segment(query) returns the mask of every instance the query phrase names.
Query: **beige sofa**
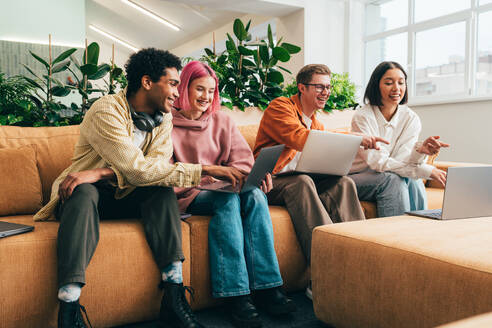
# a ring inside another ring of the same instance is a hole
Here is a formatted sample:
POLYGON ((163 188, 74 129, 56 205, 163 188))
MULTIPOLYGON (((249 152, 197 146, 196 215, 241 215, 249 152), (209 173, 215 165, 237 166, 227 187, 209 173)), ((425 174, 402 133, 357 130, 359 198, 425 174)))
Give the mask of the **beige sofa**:
MULTIPOLYGON (((56 240, 58 222, 33 222, 32 215, 48 200, 52 182, 64 168, 68 166, 79 134, 79 126, 31 128, 0 126, 0 172, 2 176, 0 204, 0 220, 35 225, 34 232, 0 239, 0 327, 55 327, 57 310, 56 240)), ((137 219, 102 221, 99 245, 87 270, 87 283, 81 298, 81 304, 85 305, 94 327, 106 327, 154 319, 158 315, 161 293, 158 288, 159 275, 146 242, 142 228, 137 219)), ((183 267, 184 284, 193 286, 195 292, 191 307, 198 309, 214 305, 210 290, 207 237, 209 217, 194 216, 182 222, 183 247, 186 260, 183 267)), ((309 278, 308 270, 287 211, 283 207, 271 206, 270 210, 274 231, 275 246, 281 271, 287 290, 299 290, 305 287, 309 278)), ((429 186, 428 193, 431 207, 439 207, 442 200, 442 190, 429 186)), ((250 145, 254 143, 257 129, 255 125, 240 127, 241 131, 250 145)), ((375 217, 375 204, 362 202, 367 217, 375 217)))

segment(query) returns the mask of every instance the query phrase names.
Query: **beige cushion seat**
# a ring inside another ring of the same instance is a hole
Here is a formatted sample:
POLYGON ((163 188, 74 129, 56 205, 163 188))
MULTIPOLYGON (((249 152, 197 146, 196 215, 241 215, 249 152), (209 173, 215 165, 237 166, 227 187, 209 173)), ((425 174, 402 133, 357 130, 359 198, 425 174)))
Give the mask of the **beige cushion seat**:
POLYGON ((313 302, 315 313, 318 318, 339 328, 348 327, 433 327, 492 310, 492 217, 445 221, 441 221, 405 216, 344 223, 316 228, 313 235, 312 257, 313 302))

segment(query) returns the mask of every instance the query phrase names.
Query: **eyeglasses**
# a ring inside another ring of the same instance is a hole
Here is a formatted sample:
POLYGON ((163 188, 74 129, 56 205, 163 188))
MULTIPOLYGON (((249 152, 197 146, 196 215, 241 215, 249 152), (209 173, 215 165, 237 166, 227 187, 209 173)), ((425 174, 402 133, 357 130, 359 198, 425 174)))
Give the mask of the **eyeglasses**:
POLYGON ((320 93, 324 91, 326 88, 327 92, 329 92, 331 91, 333 86, 328 84, 328 85, 321 84, 303 83, 304 85, 309 86, 314 86, 316 91, 316 92, 320 93))

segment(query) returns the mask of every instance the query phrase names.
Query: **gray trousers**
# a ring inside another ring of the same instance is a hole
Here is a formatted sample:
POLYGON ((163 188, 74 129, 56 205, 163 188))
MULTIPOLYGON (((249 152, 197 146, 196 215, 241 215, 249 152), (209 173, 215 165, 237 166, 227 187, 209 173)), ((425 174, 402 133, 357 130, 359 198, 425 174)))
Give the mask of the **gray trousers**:
POLYGON ((300 245, 309 264, 310 262, 312 231, 317 226, 347 221, 364 220, 365 217, 358 198, 355 184, 351 178, 309 174, 311 175, 301 174, 273 178, 273 188, 267 195, 270 204, 285 206, 291 217, 300 245))
POLYGON ((93 255, 99 240, 99 219, 140 218, 143 225, 146 238, 158 267, 162 271, 170 262, 184 260, 181 242, 181 224, 180 215, 175 194, 171 187, 139 187, 123 199, 115 200, 114 195, 114 187, 101 183, 94 184, 81 184, 75 188, 70 198, 57 208, 57 218, 60 222, 57 241, 58 279, 59 287, 71 283, 85 284, 85 271, 93 255))

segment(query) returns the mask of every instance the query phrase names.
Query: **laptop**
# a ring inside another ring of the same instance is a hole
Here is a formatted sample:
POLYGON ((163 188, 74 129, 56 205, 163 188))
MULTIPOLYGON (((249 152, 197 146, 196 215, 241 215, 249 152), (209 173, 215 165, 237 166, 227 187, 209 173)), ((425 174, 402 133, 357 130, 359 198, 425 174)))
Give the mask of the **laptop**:
POLYGON ((485 217, 492 216, 492 166, 477 166, 475 167, 452 167, 448 168, 447 178, 445 187, 443 205, 442 209, 432 210, 411 211, 406 213, 411 215, 440 220, 462 219, 466 218, 485 217))
POLYGON ((284 148, 284 145, 277 145, 275 146, 262 148, 245 182, 241 189, 239 186, 233 187, 231 183, 226 181, 219 181, 204 185, 198 186, 198 189, 232 193, 242 193, 250 191, 255 188, 259 187, 266 174, 272 172, 284 148))
POLYGON ((302 151, 298 162, 294 170, 281 172, 275 175, 279 176, 300 173, 324 174, 328 175, 343 176, 348 174, 351 168, 354 159, 360 147, 362 137, 358 136, 317 130, 310 130, 307 140, 302 151))
POLYGON ((34 226, 30 226, 21 224, 14 223, 2 221, 0 221, 0 238, 18 234, 31 231, 34 230, 34 226))

